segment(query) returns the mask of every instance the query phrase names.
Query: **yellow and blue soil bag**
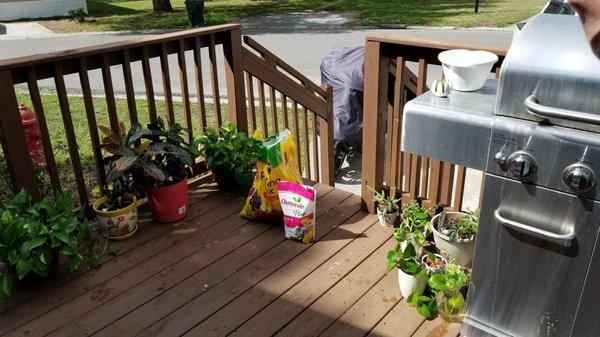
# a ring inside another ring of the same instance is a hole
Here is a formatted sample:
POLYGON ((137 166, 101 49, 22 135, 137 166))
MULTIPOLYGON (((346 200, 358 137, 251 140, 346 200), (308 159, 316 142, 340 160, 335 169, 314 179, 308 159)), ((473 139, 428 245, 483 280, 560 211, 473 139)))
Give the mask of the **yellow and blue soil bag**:
MULTIPOLYGON (((276 183, 279 181, 288 181, 301 184, 302 180, 297 161, 297 157, 294 139, 290 131, 286 129, 277 134, 268 138, 260 145, 256 149, 259 154, 259 159, 257 163, 257 171, 255 175, 252 187, 249 192, 246 202, 240 214, 243 217, 256 220, 263 219, 283 219, 283 214, 280 202, 276 183)), ((254 134, 255 139, 262 140, 262 133, 257 130, 254 134)))

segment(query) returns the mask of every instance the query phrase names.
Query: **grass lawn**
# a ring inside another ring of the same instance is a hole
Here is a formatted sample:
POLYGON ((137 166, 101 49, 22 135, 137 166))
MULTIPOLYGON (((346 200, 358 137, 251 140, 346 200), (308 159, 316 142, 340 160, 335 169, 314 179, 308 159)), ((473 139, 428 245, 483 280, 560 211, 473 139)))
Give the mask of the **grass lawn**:
MULTIPOLYGON (((62 185, 65 192, 76 194, 76 188, 72 165, 57 97, 53 94, 41 94, 45 114, 62 185)), ((91 190, 98 184, 92 148, 83 99, 76 96, 69 96, 70 107, 81 161, 87 188, 91 190)), ((108 115, 105 98, 93 98, 97 125, 109 126, 108 115)), ((127 130, 130 126, 126 98, 117 98, 116 103, 119 119, 125 123, 127 130)), ((145 126, 149 122, 147 101, 143 99, 136 100, 139 123, 145 126)), ((4 178, 0 180, 0 199, 10 194, 6 179, 7 174, 5 164, 0 152, 0 175, 4 178)), ((200 134, 200 125, 197 113, 198 109, 196 103, 192 103, 191 106, 194 137, 200 134)), ((184 124, 183 109, 182 102, 174 101, 174 109, 177 122, 184 124)), ((207 117, 209 125, 216 125, 214 118, 215 114, 212 104, 206 104, 207 117)), ((17 93, 18 102, 32 107, 29 95, 24 93, 17 93)), ((50 193, 48 176, 42 171, 40 178, 44 183, 43 191, 50 193)), ((164 101, 156 100, 157 113, 164 116, 164 101)), ((228 119, 227 104, 222 104, 222 115, 225 123, 228 119)))
MULTIPOLYGON (((378 26, 382 24, 398 24, 465 27, 488 26, 503 27, 527 18, 539 12, 547 0, 481 0, 479 14, 473 13, 475 0, 339 0, 335 1, 327 0, 213 0, 205 2, 206 10, 205 17, 208 25, 233 22, 247 17, 270 13, 277 13, 313 9, 339 12, 344 11, 355 11, 359 14, 351 24, 360 25, 378 26)), ((44 25, 56 31, 72 32, 83 31, 111 31, 122 30, 185 28, 187 23, 184 0, 171 0, 174 9, 174 13, 152 13, 152 0, 88 0, 88 9, 91 15, 84 24, 68 19, 57 19, 42 21, 44 25)))

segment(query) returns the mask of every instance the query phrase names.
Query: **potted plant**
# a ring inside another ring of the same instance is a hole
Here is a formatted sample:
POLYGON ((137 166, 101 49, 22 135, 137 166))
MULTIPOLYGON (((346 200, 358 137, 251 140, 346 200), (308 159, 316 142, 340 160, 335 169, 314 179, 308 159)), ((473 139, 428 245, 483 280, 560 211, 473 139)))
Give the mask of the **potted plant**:
POLYGON ((106 186, 103 190, 103 196, 96 200, 93 205, 93 208, 96 213, 99 226, 108 232, 111 240, 122 240, 131 237, 138 230, 138 224, 137 199, 135 195, 129 192, 132 189, 124 189, 119 181, 106 186))
POLYGON ((372 199, 377 205, 377 213, 380 225, 384 227, 394 227, 396 220, 399 215, 400 206, 399 205, 401 198, 396 198, 396 188, 391 186, 389 196, 385 196, 385 191, 378 192, 371 187, 367 186, 372 194, 372 199))
POLYGON ((465 298, 466 288, 469 281, 469 276, 462 266, 454 264, 447 264, 442 272, 432 274, 429 278, 427 283, 435 295, 436 304, 438 313, 448 322, 461 322, 464 315, 466 304, 465 298))
POLYGON ((479 210, 469 212, 443 212, 435 216, 431 221, 430 227, 433 232, 435 244, 438 249, 450 262, 458 264, 465 267, 469 267, 472 262, 479 219, 479 210))
POLYGON ((405 299, 414 292, 422 292, 425 290, 427 279, 427 271, 422 266, 420 262, 416 256, 416 252, 411 248, 401 250, 400 244, 397 244, 396 248, 388 253, 387 257, 388 261, 387 268, 387 273, 396 268, 398 269, 398 280, 401 294, 405 299))
POLYGON ((447 263, 447 260, 441 255, 430 252, 423 255, 421 258, 422 267, 426 269, 428 273, 437 273, 442 271, 447 263))
POLYGON ((184 218, 189 213, 189 203, 187 187, 187 176, 186 167, 194 164, 195 159, 198 155, 197 142, 187 143, 183 137, 184 129, 178 124, 174 124, 167 127, 160 117, 156 122, 149 124, 146 130, 138 124, 134 125, 124 137, 124 131, 119 130, 120 134, 108 136, 108 145, 103 145, 112 155, 104 159, 109 166, 107 181, 112 182, 120 180, 134 181, 136 186, 145 189, 154 220, 161 222, 173 222, 184 218))
POLYGON ((59 264, 59 257, 67 258, 67 265, 72 272, 77 269, 82 263, 86 246, 93 252, 95 241, 91 240, 93 231, 80 214, 75 212, 75 204, 73 199, 67 196, 61 195, 52 200, 44 200, 33 203, 31 197, 27 191, 23 190, 8 203, 0 203, 0 259, 2 265, 0 269, 0 300, 10 297, 14 278, 26 284, 36 284, 57 273, 59 264))
POLYGON ((251 186, 253 178, 252 170, 255 166, 258 159, 258 155, 254 149, 261 143, 258 140, 248 137, 243 133, 238 133, 235 124, 229 124, 221 128, 220 133, 212 128, 208 128, 206 132, 200 137, 198 141, 201 146, 200 153, 204 158, 207 167, 211 170, 220 189, 225 190, 231 190, 241 186, 247 188, 251 186))

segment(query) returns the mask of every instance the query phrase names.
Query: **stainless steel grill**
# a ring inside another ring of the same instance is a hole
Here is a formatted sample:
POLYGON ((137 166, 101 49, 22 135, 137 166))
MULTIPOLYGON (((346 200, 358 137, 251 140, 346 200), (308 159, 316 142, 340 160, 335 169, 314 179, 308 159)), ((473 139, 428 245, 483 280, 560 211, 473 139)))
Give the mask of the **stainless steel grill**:
POLYGON ((514 42, 505 60, 499 82, 490 78, 482 90, 472 93, 454 92, 447 98, 437 98, 430 94, 423 95, 408 103, 404 111, 403 150, 485 171, 484 193, 482 197, 480 227, 477 240, 467 315, 462 333, 466 336, 600 336, 600 310, 596 304, 600 297, 600 244, 597 248, 600 223, 600 190, 596 183, 596 174, 600 172, 600 61, 592 54, 578 17, 541 14, 529 21, 514 42))

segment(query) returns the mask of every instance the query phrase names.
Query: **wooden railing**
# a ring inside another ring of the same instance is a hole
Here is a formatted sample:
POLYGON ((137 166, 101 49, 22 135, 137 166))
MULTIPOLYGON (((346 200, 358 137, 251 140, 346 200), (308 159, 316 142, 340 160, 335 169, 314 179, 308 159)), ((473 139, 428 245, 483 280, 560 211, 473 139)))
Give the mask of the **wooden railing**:
POLYGON ((258 56, 242 45, 240 25, 231 24, 197 29, 128 41, 119 42, 62 52, 24 57, 0 61, 0 140, 14 191, 25 188, 37 199, 40 195, 38 176, 30 158, 18 107, 18 96, 25 90, 40 125, 46 165, 43 173, 47 175, 53 192, 58 193, 64 190, 65 174, 59 169, 55 149, 57 142, 66 140, 69 167, 72 172, 75 188, 82 206, 89 205, 89 192, 93 185, 105 183, 106 177, 100 145, 98 95, 106 106, 108 125, 116 131, 123 119, 129 119, 129 124, 155 120, 162 115, 170 123, 178 122, 190 130, 192 138, 211 126, 216 127, 229 122, 236 123, 240 131, 253 132, 260 120, 266 134, 290 125, 287 107, 291 107, 293 122, 290 129, 296 137, 305 176, 314 180, 332 184, 331 145, 331 89, 320 88, 250 39, 246 40, 250 47, 259 52, 258 56), (59 111, 52 111, 45 102, 45 94, 41 94, 38 81, 51 78, 54 82, 59 111), (93 164, 89 165, 95 177, 92 181, 85 174, 81 156, 82 143, 88 143, 93 156, 93 164), (176 55, 180 95, 173 95, 169 55, 176 55), (64 132, 58 137, 49 131, 48 117, 60 113, 64 132), (93 70, 100 70, 104 92, 93 96, 90 79, 93 70), (124 83, 127 114, 119 108, 114 84, 118 80, 124 83), (264 91, 255 89, 253 78, 258 79, 258 87, 267 86, 270 93, 271 121, 267 123, 264 91), (73 119, 73 101, 77 99, 82 100, 85 110, 85 122, 73 119), (227 93, 225 102, 221 102, 219 60, 222 54, 227 93), (74 97, 64 78, 72 74, 79 76, 80 92, 74 97), (204 58, 208 58, 211 96, 205 88, 204 58), (153 77, 162 78, 162 94, 155 93, 153 77), (259 92, 261 115, 257 117, 254 92, 259 92), (160 61, 160 74, 153 74, 152 61, 160 61), (135 77, 143 76, 143 88, 135 88, 135 77), (317 146, 317 123, 320 119, 320 147, 317 146), (277 110, 275 90, 282 94, 277 110), (87 131, 82 135, 78 123, 85 123, 87 131), (319 152, 322 163, 320 178, 317 157, 319 152), (121 72, 115 72, 115 66, 121 67, 121 72), (301 78, 302 85, 295 83, 301 78), (140 102, 147 108, 141 109, 140 102), (272 128, 267 132, 268 123, 272 128), (246 101, 246 88, 249 93, 246 101))
POLYGON ((449 163, 408 153, 401 152, 402 115, 405 102, 427 91, 427 75, 428 65, 440 65, 437 56, 441 51, 452 49, 487 50, 499 55, 500 59, 492 68, 497 75, 507 50, 504 46, 466 44, 456 41, 434 41, 381 36, 367 38, 365 61, 365 85, 362 178, 362 199, 370 212, 374 212, 375 206, 367 186, 380 190, 395 186, 402 194, 403 203, 420 197, 425 205, 439 205, 450 210, 460 210, 463 202, 465 184, 466 168, 449 163), (415 62, 417 70, 416 74, 406 65, 410 62, 415 62))

